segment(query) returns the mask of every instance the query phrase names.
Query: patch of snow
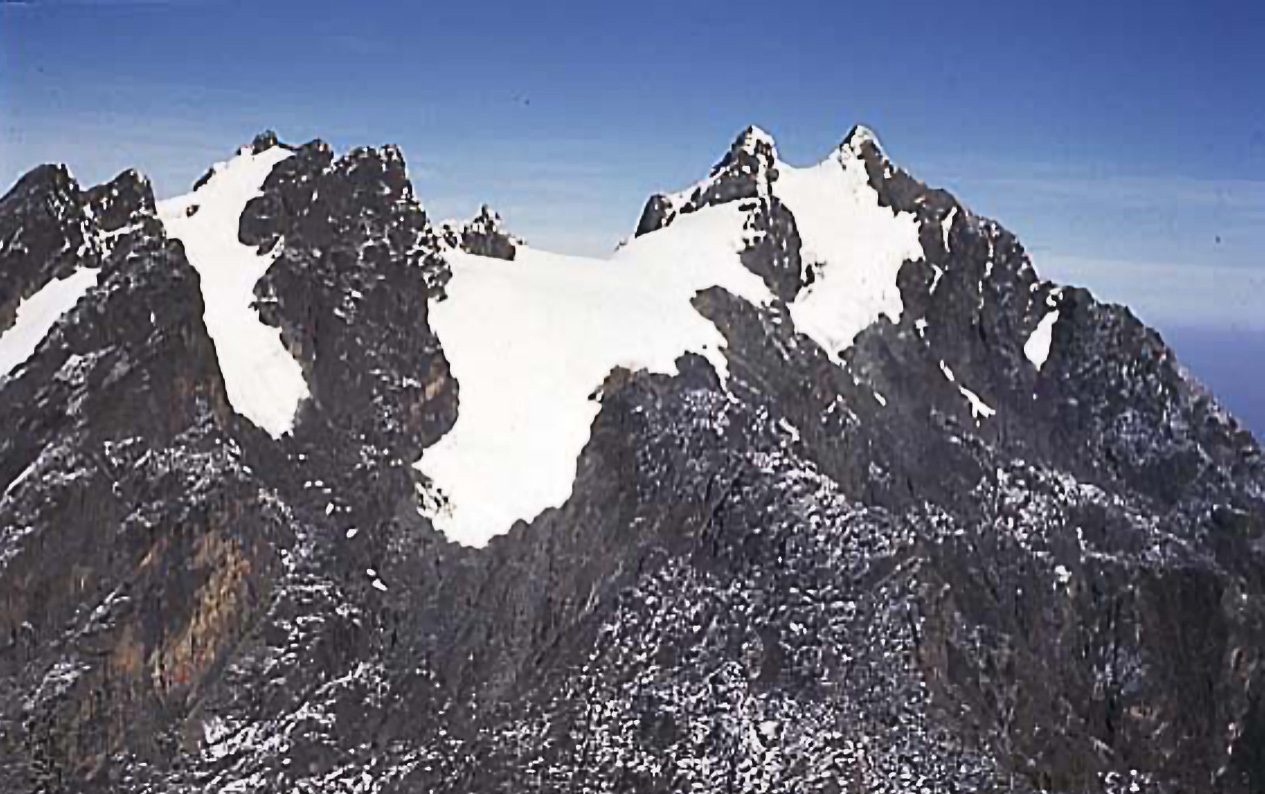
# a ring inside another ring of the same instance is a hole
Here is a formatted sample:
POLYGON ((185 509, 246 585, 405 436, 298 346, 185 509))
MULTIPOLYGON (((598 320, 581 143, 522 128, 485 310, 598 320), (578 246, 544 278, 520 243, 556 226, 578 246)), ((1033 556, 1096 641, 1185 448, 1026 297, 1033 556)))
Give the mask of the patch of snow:
POLYGON ((801 438, 800 432, 796 426, 784 418, 779 418, 777 425, 780 428, 790 436, 793 442, 799 442, 801 438))
POLYGON ((2 501, 18 488, 23 481, 26 480, 37 467, 39 462, 39 457, 38 457, 27 466, 9 483, 0 499, 2 501))
POLYGON ((990 418, 996 414, 996 410, 984 402, 979 396, 969 389, 957 382, 956 377, 951 369, 944 361, 940 359, 939 366, 943 374, 948 381, 958 386, 959 391, 967 400, 970 405, 973 418, 977 420, 981 418, 990 418))
POLYGON ((358 533, 358 529, 356 527, 352 527, 347 529, 345 534, 347 539, 351 539, 355 537, 358 533))
POLYGON ((255 155, 247 146, 239 156, 215 166, 213 176, 193 193, 161 202, 158 208, 168 236, 181 240, 190 264, 198 271, 205 305, 204 319, 215 347, 232 408, 276 438, 291 430, 298 404, 310 395, 300 366, 282 342, 279 329, 263 324, 253 305, 255 284, 274 260, 278 252, 263 255, 238 240, 239 219, 248 201, 258 195, 271 169, 291 152, 277 146, 255 155), (190 217, 185 210, 195 203, 201 208, 190 217))
POLYGON ((1031 361, 1039 372, 1047 360, 1051 348, 1053 328, 1059 317, 1059 313, 1057 309, 1047 313, 1041 320, 1024 345, 1024 351, 1027 358, 1031 361))
POLYGON ((879 204, 878 194, 869 184, 864 162, 857 156, 858 137, 864 138, 864 130, 853 136, 852 146, 839 147, 835 154, 816 166, 801 169, 780 163, 778 179, 773 183, 773 193, 792 211, 802 241, 801 260, 819 265, 813 284, 803 290, 789 308, 796 327, 815 341, 833 357, 851 344, 858 333, 884 315, 897 323, 903 309, 896 276, 904 261, 923 258, 916 217, 910 213, 896 214, 879 204))
POLYGON ((529 521, 546 508, 560 506, 570 495, 578 457, 600 405, 590 398, 615 366, 676 374, 675 360, 688 350, 707 358, 724 383, 729 376, 723 334, 690 304, 698 291, 717 285, 757 305, 774 300, 763 280, 740 263, 746 215, 732 202, 681 215, 667 228, 637 237, 607 260, 553 255, 522 245, 513 263, 453 251, 445 254, 453 271, 445 300, 431 304, 430 323, 442 345, 459 388, 458 418, 452 430, 426 451, 416 465, 442 494, 425 513, 450 538, 469 545, 482 545, 520 519, 529 521))
POLYGON ((886 407, 887 405, 887 399, 880 393, 876 391, 873 391, 873 395, 876 400, 881 406, 886 407))
POLYGON ((46 284, 33 295, 22 301, 17 308, 15 324, 0 334, 0 377, 6 376, 30 357, 60 317, 72 308, 98 282, 99 270, 90 268, 81 268, 65 279, 54 279, 46 284))
POLYGON ((758 144, 764 144, 771 148, 775 159, 778 157, 776 143, 772 135, 758 126, 752 125, 746 132, 743 138, 741 146, 743 150, 750 154, 755 154, 758 144))
POLYGON ((869 128, 863 125, 857 124, 853 129, 848 137, 847 144, 839 148, 848 150, 853 154, 857 156, 861 154, 863 144, 867 142, 871 144, 881 153, 883 153, 883 148, 875 133, 869 128))
POLYGON ((932 282, 929 288, 929 293, 934 294, 939 283, 944 274, 944 270, 939 266, 933 264, 933 277, 932 282))
POLYGON ((384 592, 388 589, 384 582, 380 579, 375 578, 372 582, 372 586, 380 591, 384 592))
POLYGON ((915 328, 920 338, 925 338, 925 333, 928 326, 928 321, 924 318, 920 318, 915 323, 915 328))
POLYGON ((1071 573, 1064 565, 1058 565, 1055 569, 1055 575, 1060 585, 1067 585, 1072 577, 1071 573))
POLYGON ((950 235, 957 212, 957 208, 955 205, 941 223, 941 228, 943 239, 943 244, 946 251, 948 251, 950 246, 950 235))
POLYGON ((959 385, 959 391, 967 400, 971 407, 972 415, 977 421, 981 418, 990 418, 996 414, 996 410, 983 402, 981 398, 972 391, 963 386, 959 385))

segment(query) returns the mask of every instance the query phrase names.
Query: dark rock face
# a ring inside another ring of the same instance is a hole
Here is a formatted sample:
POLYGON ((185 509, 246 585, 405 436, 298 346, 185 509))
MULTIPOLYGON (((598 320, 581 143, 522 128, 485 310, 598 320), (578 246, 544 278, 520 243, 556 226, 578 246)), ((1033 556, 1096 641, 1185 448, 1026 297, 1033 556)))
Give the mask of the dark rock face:
POLYGON ((761 187, 777 179, 777 154, 771 139, 762 131, 754 127, 749 127, 737 137, 724 157, 712 168, 708 179, 692 190, 689 195, 679 197, 681 206, 676 206, 672 197, 660 194, 651 197, 644 209, 636 231, 637 236, 655 231, 669 224, 676 215, 695 211, 704 207, 758 197, 761 187))
POLYGON ((743 264, 762 278, 776 297, 786 302, 793 301, 802 287, 807 286, 800 252, 801 242, 793 215, 778 198, 771 196, 760 198, 748 216, 747 229, 749 236, 748 247, 740 254, 743 264))
POLYGON ((516 257, 517 247, 524 242, 504 230, 500 216, 486 204, 481 207, 479 214, 469 222, 458 226, 451 223, 444 223, 438 232, 441 242, 449 248, 463 251, 471 254, 512 261, 516 257))
MULTIPOLYGON (((275 440, 233 412, 205 325, 198 276, 159 222, 148 183, 131 172, 88 192, 54 166, 33 171, 0 201, 0 292, 11 304, 59 273, 99 266, 100 281, 0 388, 0 791, 361 791, 929 791, 1258 792, 1265 788, 1265 463, 1254 440, 1182 371, 1160 338, 1124 309, 1039 279, 1014 235, 898 169, 863 131, 848 136, 884 206, 916 216, 925 257, 900 269, 901 319, 871 324, 840 357, 797 331, 789 307, 806 283, 794 215, 777 197, 773 144, 749 130, 683 204, 651 199, 639 234, 706 205, 736 200, 748 218, 744 262, 778 298, 760 308, 715 287, 693 301, 727 338, 726 386, 700 356, 682 356, 675 377, 616 369, 607 377, 570 500, 476 549, 453 545, 420 514, 416 461, 460 416, 460 392, 427 314, 450 277, 442 240, 415 199, 398 149, 357 149, 340 158, 319 141, 293 148, 240 216, 239 239, 277 257, 255 288, 257 307, 301 364, 312 396, 289 435, 275 440), (1050 354, 1038 370, 1023 352, 1032 330, 1056 309, 1050 354), (982 417, 958 388, 965 384, 996 414, 982 417)), ((506 252, 490 212, 464 249, 506 252)), ((265 133, 250 151, 285 145, 265 133)))
POLYGON ((440 346, 427 327, 428 285, 446 282, 446 264, 437 255, 434 235, 406 177, 404 162, 397 148, 358 149, 335 161, 328 146, 315 141, 280 163, 265 182, 263 195, 248 203, 239 228, 240 241, 270 251, 282 240, 281 254, 255 288, 261 317, 281 328, 285 342, 303 366, 319 415, 350 433, 412 461, 452 425, 456 414, 456 391, 440 346))
POLYGON ((512 261, 515 257, 517 244, 521 242, 503 230, 499 214, 493 212, 489 206, 483 205, 478 216, 460 230, 460 248, 469 253, 512 261))
POLYGON ((20 300, 33 294, 54 278, 64 278, 82 266, 95 267, 99 263, 100 251, 77 183, 64 166, 44 165, 26 174, 0 201, 0 330, 7 330, 13 323, 20 300))

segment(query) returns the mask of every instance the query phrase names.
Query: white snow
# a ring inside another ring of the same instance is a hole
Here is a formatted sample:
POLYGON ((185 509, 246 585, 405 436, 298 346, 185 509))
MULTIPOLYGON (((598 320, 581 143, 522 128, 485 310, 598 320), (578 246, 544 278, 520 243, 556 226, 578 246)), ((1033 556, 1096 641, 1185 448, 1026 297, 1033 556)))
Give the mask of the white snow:
POLYGON ((99 273, 97 269, 81 268, 65 279, 53 279, 34 294, 20 303, 17 309, 15 325, 0 334, 0 377, 6 376, 30 357, 60 317, 74 306, 97 282, 99 273))
POLYGON ((972 391, 963 386, 959 385, 959 391, 967 400, 971 407, 972 415, 977 421, 981 418, 990 418, 996 414, 996 409, 989 406, 976 394, 972 391))
POLYGON ((996 414, 996 410, 987 404, 974 392, 957 382, 956 378, 952 370, 944 361, 940 359, 939 367, 948 381, 957 385, 959 391, 968 402, 972 411, 972 415, 977 421, 981 418, 990 418, 996 414))
POLYGON ((860 139, 854 134, 853 146, 844 146, 817 166, 799 169, 780 163, 778 179, 773 183, 773 193, 786 204, 794 216, 802 240, 801 255, 805 265, 818 264, 815 281, 799 295, 789 308, 797 329, 813 339, 832 356, 851 345, 856 335, 883 315, 897 323, 903 310, 896 276, 904 261, 924 258, 919 239, 916 217, 909 213, 893 214, 890 208, 880 207, 877 193, 869 184, 863 161, 854 153, 860 139))
POLYGON ((873 391, 873 395, 875 399, 881 406, 886 407, 887 405, 887 400, 882 394, 877 391, 873 391))
MULTIPOLYGON (((453 429, 427 450, 415 465, 432 483, 419 500, 419 510, 454 541, 479 546, 520 520, 530 521, 547 508, 560 506, 570 496, 578 459, 600 405, 594 395, 615 366, 672 374, 678 357, 688 351, 706 357, 726 385, 729 376, 723 335, 690 304, 697 292, 716 285, 758 306, 774 302, 765 283, 740 263, 746 215, 736 201, 677 216, 668 227, 630 240, 606 260, 553 255, 521 245, 513 262, 446 251, 452 270, 446 299, 431 303, 430 318, 459 387, 458 417, 453 429)), ((850 346, 857 333, 884 315, 898 322, 903 309, 895 278, 903 262, 923 258, 915 216, 881 207, 856 150, 870 134, 863 130, 816 167, 798 168, 781 163, 771 190, 796 216, 805 267, 813 267, 817 279, 788 307, 795 326, 833 355, 850 346)), ((678 207, 697 187, 668 197, 678 207)), ((755 129, 743 144, 772 139, 755 129)))
POLYGON ((943 237, 944 250, 948 251, 950 246, 950 235, 957 212, 957 208, 955 205, 941 223, 941 229, 943 237))
POLYGON ((1047 313, 1041 320, 1024 345, 1024 352, 1027 357, 1040 372, 1048 357, 1051 348, 1053 328, 1059 317, 1059 312, 1057 309, 1047 313))
POLYGON ((869 143, 875 146, 881 154, 883 150, 882 146, 875 133, 869 128, 863 125, 858 124, 852 130, 845 145, 840 147, 842 149, 848 149, 852 153, 859 156, 863 143, 869 143))
POLYGON ((447 501, 425 511, 448 536, 464 544, 481 545, 494 535, 507 531, 516 519, 531 520, 546 508, 560 505, 570 496, 577 460, 599 406, 591 396, 615 366, 675 374, 675 359, 689 350, 706 357, 724 381, 728 375, 724 337, 689 302, 698 291, 716 285, 759 305, 773 300, 764 282, 739 262, 745 216, 733 203, 681 215, 667 228, 635 239, 607 260, 560 256, 521 246, 513 263, 455 252, 446 253, 454 274, 445 288, 449 298, 431 305, 430 323, 441 342, 459 388, 458 419, 453 429, 425 452, 417 465, 447 501))
POLYGON ((358 530, 356 527, 352 527, 347 529, 345 535, 347 539, 352 539, 358 534, 358 530))
POLYGON ((256 249, 238 242, 239 219, 247 202, 258 194, 272 168, 291 153, 277 146, 255 155, 246 147, 240 155, 215 167, 213 177, 193 193, 161 202, 158 209, 169 236, 182 240, 188 260, 199 273, 205 308, 204 319, 216 349, 229 400, 235 410, 276 438, 291 430, 297 405, 310 394, 300 367, 280 339, 280 330, 264 324, 253 306, 255 285, 275 258, 275 254, 258 255, 256 249), (195 204, 200 208, 190 217, 187 210, 195 204))
POLYGON ((36 469, 40 460, 38 457, 28 465, 9 483, 0 499, 2 501, 18 488, 36 469))
POLYGON ((777 425, 780 428, 790 436, 793 442, 799 442, 801 438, 801 434, 796 426, 784 418, 779 418, 777 425))

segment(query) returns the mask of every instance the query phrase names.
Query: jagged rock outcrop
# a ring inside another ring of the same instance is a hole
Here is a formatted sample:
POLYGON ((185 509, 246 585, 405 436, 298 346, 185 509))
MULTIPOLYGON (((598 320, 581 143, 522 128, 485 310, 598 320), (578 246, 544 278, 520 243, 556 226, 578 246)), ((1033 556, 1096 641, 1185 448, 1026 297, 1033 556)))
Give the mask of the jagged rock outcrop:
MULTIPOLYGON (((724 337, 723 361, 687 350, 669 372, 613 368, 588 396, 592 420, 568 498, 475 549, 436 530, 435 486, 413 464, 449 438, 463 410, 462 367, 431 319, 465 253, 514 259, 516 245, 487 209, 451 243, 428 222, 395 147, 356 149, 340 157, 319 140, 293 148, 263 133, 239 157, 280 156, 228 235, 271 259, 251 291, 251 315, 277 332, 308 388, 288 433, 266 433, 239 410, 225 384, 226 355, 207 330, 208 288, 164 223, 164 205, 196 211, 223 172, 213 168, 186 203, 160 204, 135 171, 85 192, 62 167, 37 168, 0 200, 0 345, 29 298, 57 278, 90 268, 97 277, 0 386, 0 791, 363 791, 893 791, 1258 792, 1265 786, 1265 466, 1258 443, 1184 371, 1156 332, 1085 290, 1043 281, 1013 234, 895 166, 866 129, 853 130, 827 165, 854 205, 906 223, 919 251, 893 246, 893 299, 842 348, 822 343, 804 305, 849 276, 810 215, 770 137, 747 129, 703 183, 649 202, 637 235, 671 235, 685 214, 736 212, 735 265, 770 294, 758 302, 716 285, 693 294, 692 307, 724 337)), ((507 271, 519 276, 534 264, 528 248, 507 271)))
POLYGON ((676 215, 695 211, 704 207, 757 197, 767 190, 768 184, 777 178, 777 150, 772 138, 758 127, 750 126, 737 137, 726 154, 711 170, 709 177, 689 191, 674 195, 656 194, 649 199, 637 226, 636 236, 652 232, 669 225, 676 215))
POLYGON ((458 226, 446 224, 441 228, 441 237, 444 243, 451 248, 458 249, 474 255, 496 258, 511 261, 515 258, 517 247, 523 242, 503 229, 500 216, 486 204, 481 206, 479 214, 468 223, 458 226))

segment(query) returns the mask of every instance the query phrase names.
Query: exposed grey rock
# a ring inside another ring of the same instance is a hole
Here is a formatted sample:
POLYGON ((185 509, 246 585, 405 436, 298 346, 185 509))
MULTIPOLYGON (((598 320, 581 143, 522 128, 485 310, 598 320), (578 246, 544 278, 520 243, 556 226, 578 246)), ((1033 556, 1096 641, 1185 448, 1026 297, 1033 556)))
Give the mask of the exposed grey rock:
POLYGON ((469 222, 458 227, 448 224, 443 225, 440 231, 440 235, 445 245, 476 255, 502 259, 511 261, 515 258, 517 246, 522 244, 521 240, 511 235, 503 229, 500 216, 486 204, 481 206, 479 214, 469 222))
MULTIPOLYGON (((391 792, 603 791, 926 791, 1257 792, 1265 785, 1265 463, 1254 439, 1182 370, 1162 339, 1125 309, 1040 279, 1015 236, 893 165, 866 130, 848 135, 884 205, 916 216, 926 257, 900 269, 901 319, 872 324, 841 357, 796 331, 789 307, 809 279, 793 214, 776 197, 773 143, 749 129, 689 197, 651 199, 638 230, 647 234, 700 207, 737 200, 749 219, 743 261, 779 299, 757 307, 717 287, 699 292, 693 304, 727 339, 726 386, 702 357, 682 356, 673 377, 615 369, 592 397, 600 403, 569 500, 476 549, 453 545, 421 515, 415 461, 460 419, 460 392, 427 314, 450 276, 443 231, 429 225, 395 147, 357 149, 339 158, 319 140, 292 149, 240 217, 239 239, 278 256, 255 290, 260 316, 280 329, 313 394, 290 435, 275 440, 232 411, 206 326, 197 275, 157 219, 148 183, 133 172, 85 192, 59 167, 37 168, 0 201, 0 297, 9 302, 78 267, 101 267, 100 285, 63 318, 0 392, 0 791, 358 791, 391 792), (1037 370, 1022 345, 1053 306, 1059 310, 1048 360, 1037 370), (979 418, 943 366, 997 412, 979 418)), ((466 250, 490 256, 514 244, 487 212, 466 250)), ((284 144, 265 133, 251 151, 284 144)))

